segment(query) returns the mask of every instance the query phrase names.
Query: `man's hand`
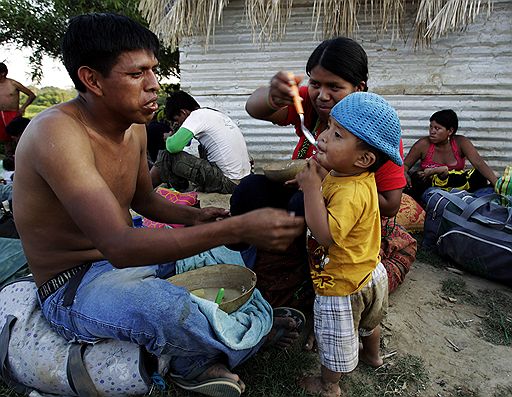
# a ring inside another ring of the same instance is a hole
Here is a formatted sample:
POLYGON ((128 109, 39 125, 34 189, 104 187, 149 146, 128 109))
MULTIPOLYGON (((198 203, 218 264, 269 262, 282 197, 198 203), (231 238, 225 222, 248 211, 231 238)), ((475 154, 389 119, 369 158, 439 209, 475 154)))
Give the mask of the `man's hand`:
POLYGON ((269 208, 262 208, 239 216, 241 227, 240 231, 242 240, 247 243, 255 245, 256 247, 271 251, 283 251, 290 246, 294 239, 303 232, 305 225, 304 218, 295 216, 288 213, 284 210, 269 208))
POLYGON ((205 207, 200 210, 193 223, 195 225, 212 222, 217 220, 226 218, 230 215, 229 211, 221 208, 213 207, 205 207))

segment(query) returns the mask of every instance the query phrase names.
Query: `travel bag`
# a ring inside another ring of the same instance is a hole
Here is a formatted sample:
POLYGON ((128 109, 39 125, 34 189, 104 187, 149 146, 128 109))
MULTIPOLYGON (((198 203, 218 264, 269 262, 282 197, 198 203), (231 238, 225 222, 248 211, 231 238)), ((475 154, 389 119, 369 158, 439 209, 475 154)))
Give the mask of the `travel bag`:
POLYGON ((31 277, 24 277, 4 286, 0 291, 0 377, 4 383, 19 393, 27 394, 89 397, 110 396, 136 396, 148 393, 152 384, 163 381, 161 377, 155 373, 158 363, 155 357, 150 355, 141 347, 133 343, 114 340, 105 340, 92 345, 69 342, 55 332, 42 314, 37 298, 37 288, 31 277))
POLYGON ((503 196, 493 194, 477 197, 465 191, 453 190, 449 192, 438 189, 430 189, 425 194, 427 205, 424 232, 423 247, 436 249, 440 255, 448 257, 463 269, 480 276, 512 286, 512 209, 503 196))

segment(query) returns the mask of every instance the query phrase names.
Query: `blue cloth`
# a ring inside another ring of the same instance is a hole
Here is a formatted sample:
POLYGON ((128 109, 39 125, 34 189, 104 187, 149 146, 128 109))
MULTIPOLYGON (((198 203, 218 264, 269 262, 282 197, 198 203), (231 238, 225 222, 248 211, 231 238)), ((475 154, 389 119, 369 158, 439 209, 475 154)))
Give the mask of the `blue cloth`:
POLYGON ((6 282, 19 271, 26 266, 27 262, 21 243, 20 239, 0 238, 0 286, 6 282))
POLYGON ((202 301, 192 295, 184 288, 175 286, 166 280, 178 269, 182 271, 206 265, 214 265, 215 260, 234 261, 238 255, 238 264, 242 264, 240 254, 235 251, 219 248, 176 263, 120 269, 116 269, 107 260, 94 263, 84 277, 78 288, 72 305, 68 307, 63 306, 63 297, 67 286, 62 287, 43 302, 42 311, 54 330, 69 340, 93 343, 108 338, 128 341, 145 346, 148 351, 159 357, 163 355, 170 357, 169 366, 173 374, 188 379, 194 378, 215 363, 224 362, 231 368, 237 366, 255 353, 262 343, 272 324, 272 309, 258 292, 238 311, 229 315, 219 310, 216 304, 202 301))
POLYGON ((12 200, 12 183, 10 183, 4 184, 0 183, 0 202, 2 202, 8 200, 12 200))
MULTIPOLYGON (((191 295, 191 300, 197 304, 200 311, 207 317, 219 340, 232 349, 239 350, 253 348, 265 335, 269 333, 272 326, 272 309, 269 303, 264 299, 259 291, 255 290, 251 298, 236 312, 228 314, 218 308, 218 304, 202 298, 191 295)), ((205 266, 220 264, 232 264, 245 266, 244 261, 240 252, 231 250, 224 246, 220 246, 192 257, 176 261, 176 273, 179 274, 205 266)))

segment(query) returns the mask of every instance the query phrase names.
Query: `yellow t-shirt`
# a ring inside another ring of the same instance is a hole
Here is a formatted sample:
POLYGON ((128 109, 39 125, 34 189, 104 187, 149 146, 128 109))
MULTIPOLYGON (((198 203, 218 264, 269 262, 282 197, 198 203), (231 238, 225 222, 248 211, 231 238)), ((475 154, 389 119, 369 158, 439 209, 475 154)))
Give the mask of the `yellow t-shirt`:
POLYGON ((308 253, 311 275, 316 294, 324 296, 346 296, 358 291, 371 280, 371 274, 379 262, 381 235, 380 214, 378 204, 378 197, 374 174, 366 172, 357 176, 347 177, 335 177, 331 175, 327 175, 322 184, 322 191, 328 214, 329 228, 334 242, 327 250, 318 244, 308 229, 308 253))

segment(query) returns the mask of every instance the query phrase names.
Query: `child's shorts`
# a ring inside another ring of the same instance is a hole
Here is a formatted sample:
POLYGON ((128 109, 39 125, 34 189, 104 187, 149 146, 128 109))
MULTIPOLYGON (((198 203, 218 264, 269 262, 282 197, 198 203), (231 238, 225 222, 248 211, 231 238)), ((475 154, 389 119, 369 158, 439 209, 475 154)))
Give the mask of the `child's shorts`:
POLYGON ((319 351, 321 364, 333 372, 346 373, 353 371, 358 363, 359 344, 358 333, 362 336, 369 336, 386 315, 388 304, 388 285, 387 272, 380 262, 372 274, 372 280, 358 292, 348 296, 316 296, 314 306, 314 324, 315 334, 319 351))

